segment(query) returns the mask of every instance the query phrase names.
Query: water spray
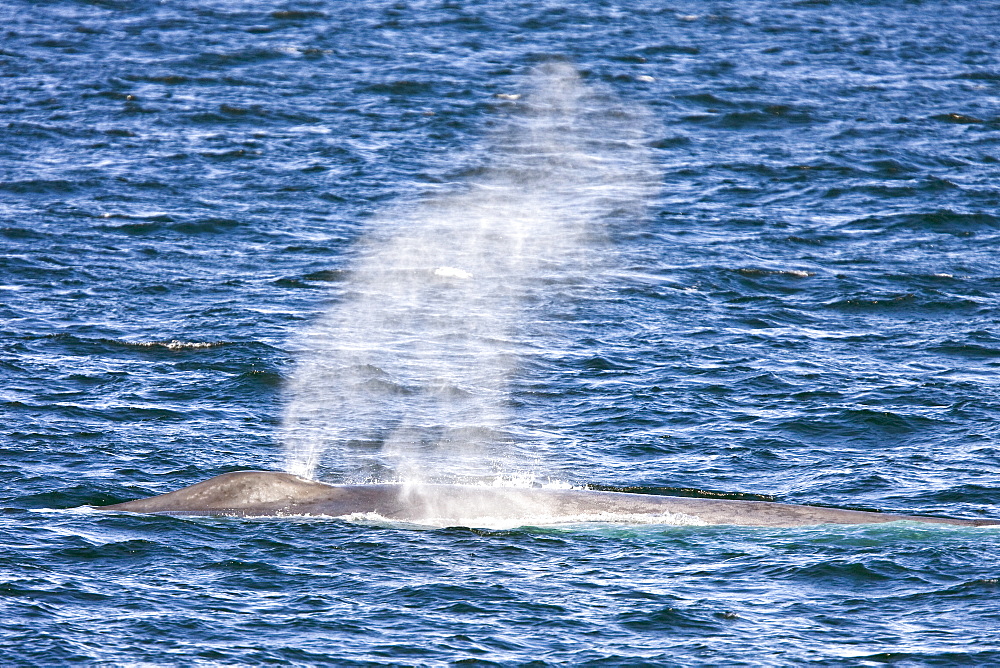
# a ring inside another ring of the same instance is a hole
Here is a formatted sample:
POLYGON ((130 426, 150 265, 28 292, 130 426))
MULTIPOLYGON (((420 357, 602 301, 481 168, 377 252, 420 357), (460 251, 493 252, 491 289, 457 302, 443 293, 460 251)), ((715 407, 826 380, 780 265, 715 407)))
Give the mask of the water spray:
POLYGON ((658 180, 646 147, 647 114, 635 106, 627 107, 600 87, 584 85, 575 69, 566 63, 550 63, 534 69, 524 80, 523 93, 506 95, 513 110, 489 139, 485 166, 451 191, 381 215, 367 235, 338 302, 303 334, 304 354, 290 383, 283 427, 287 471, 306 477, 333 476, 346 481, 469 481, 543 471, 545 463, 531 443, 513 435, 509 387, 520 361, 538 345, 539 323, 526 321, 527 305, 541 291, 584 286, 610 262, 609 224, 634 224, 655 192, 658 180))

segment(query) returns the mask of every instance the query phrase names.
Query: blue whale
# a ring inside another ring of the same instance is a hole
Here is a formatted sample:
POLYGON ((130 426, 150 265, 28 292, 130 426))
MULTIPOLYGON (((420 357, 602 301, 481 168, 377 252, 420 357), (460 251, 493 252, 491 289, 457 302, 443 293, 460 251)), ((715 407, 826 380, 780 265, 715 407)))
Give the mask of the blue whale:
POLYGON ((978 527, 1000 525, 1000 520, 938 517, 862 511, 758 501, 696 498, 568 489, 516 488, 429 484, 393 484, 333 485, 280 472, 247 471, 224 474, 176 491, 157 496, 101 507, 106 510, 177 515, 214 515, 248 517, 309 516, 366 516, 396 521, 443 526, 491 526, 498 522, 517 525, 596 521, 631 521, 653 523, 785 527, 828 524, 863 524, 905 521, 978 527))

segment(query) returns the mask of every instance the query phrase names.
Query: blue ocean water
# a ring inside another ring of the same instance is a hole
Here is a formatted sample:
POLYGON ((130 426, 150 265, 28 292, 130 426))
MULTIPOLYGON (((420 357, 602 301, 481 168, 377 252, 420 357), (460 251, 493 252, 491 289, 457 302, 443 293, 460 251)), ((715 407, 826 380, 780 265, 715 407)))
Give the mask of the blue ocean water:
POLYGON ((691 494, 728 494, 841 507, 996 518, 999 484, 1000 300, 1000 2, 751 1, 686 3, 453 0, 425 2, 7 1, 0 5, 0 397, 3 406, 0 601, 4 663, 15 665, 467 664, 478 665, 986 665, 1000 662, 1000 534, 990 529, 897 525, 774 529, 613 524, 437 529, 335 520, 239 520, 131 516, 76 509, 162 493, 230 470, 294 468, 328 479, 513 479, 691 494))

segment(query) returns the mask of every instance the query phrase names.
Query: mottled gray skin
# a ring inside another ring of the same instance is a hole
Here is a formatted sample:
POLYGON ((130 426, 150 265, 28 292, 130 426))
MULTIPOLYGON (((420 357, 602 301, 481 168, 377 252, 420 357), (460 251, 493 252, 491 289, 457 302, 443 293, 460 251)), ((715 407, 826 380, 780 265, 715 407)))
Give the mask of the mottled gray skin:
POLYGON ((505 521, 586 518, 604 514, 660 516, 682 515, 693 521, 707 524, 782 527, 827 524, 859 524, 904 521, 973 526, 1000 525, 998 520, 945 518, 858 511, 767 502, 660 496, 611 492, 442 485, 379 484, 371 485, 330 485, 285 473, 248 471, 224 474, 168 494, 102 507, 106 510, 183 515, 223 515, 249 517, 290 516, 341 516, 359 513, 374 513, 390 520, 474 525, 477 517, 505 521))

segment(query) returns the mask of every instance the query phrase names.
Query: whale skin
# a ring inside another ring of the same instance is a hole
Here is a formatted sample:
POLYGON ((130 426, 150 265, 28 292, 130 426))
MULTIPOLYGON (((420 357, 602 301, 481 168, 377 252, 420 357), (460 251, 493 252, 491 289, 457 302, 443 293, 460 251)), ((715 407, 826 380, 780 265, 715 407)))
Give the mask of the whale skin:
POLYGON ((538 523, 642 518, 648 522, 660 517, 666 524, 689 524, 785 527, 830 524, 864 524, 902 521, 969 526, 1000 526, 999 520, 940 517, 863 511, 762 501, 697 498, 574 489, 494 487, 468 485, 404 484, 334 485, 281 472, 243 471, 227 473, 163 495, 100 507, 104 510, 181 515, 213 515, 250 517, 307 516, 345 517, 370 514, 388 520, 456 526, 474 526, 491 521, 538 523))

